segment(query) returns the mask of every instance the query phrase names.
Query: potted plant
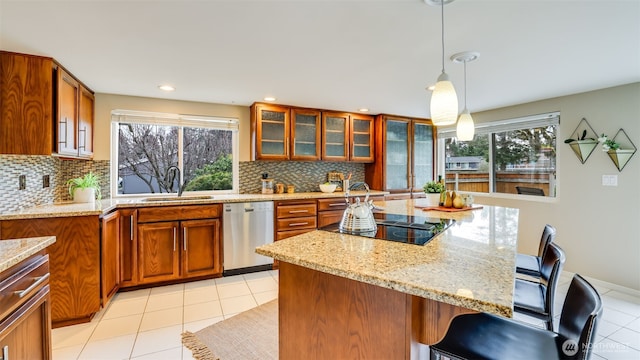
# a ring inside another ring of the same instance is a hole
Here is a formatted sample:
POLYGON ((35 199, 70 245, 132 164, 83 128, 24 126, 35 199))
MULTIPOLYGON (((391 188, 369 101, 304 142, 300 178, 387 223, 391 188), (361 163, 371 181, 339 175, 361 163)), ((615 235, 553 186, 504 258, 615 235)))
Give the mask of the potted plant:
POLYGON ((622 169, 634 154, 636 150, 634 149, 622 149, 619 143, 612 139, 608 139, 608 137, 603 133, 598 139, 599 142, 602 143, 602 150, 608 154, 611 159, 620 172, 622 169))
POLYGON ((585 129, 576 139, 570 138, 565 140, 564 142, 570 145, 574 152, 578 157, 582 163, 584 163, 597 145, 598 141, 593 138, 587 138, 587 130, 585 129))
POLYGON ((90 172, 82 177, 80 177, 68 180, 67 183, 69 187, 69 193, 74 202, 79 203, 90 203, 94 202, 96 198, 101 199, 101 193, 98 178, 90 172))
POLYGON ((445 191, 445 187, 443 183, 433 181, 429 181, 424 185, 423 189, 426 194, 427 204, 429 206, 438 206, 439 204, 441 193, 445 191))

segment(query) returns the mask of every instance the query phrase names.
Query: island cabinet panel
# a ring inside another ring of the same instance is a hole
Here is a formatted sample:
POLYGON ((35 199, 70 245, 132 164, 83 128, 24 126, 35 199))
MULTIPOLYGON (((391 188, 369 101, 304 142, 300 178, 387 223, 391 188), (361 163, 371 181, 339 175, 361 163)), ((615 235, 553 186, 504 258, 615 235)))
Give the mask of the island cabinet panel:
POLYGON ((49 257, 43 251, 30 257, 0 274, 0 349, 3 359, 52 359, 51 347, 50 290, 49 285, 49 257), (21 292, 20 296, 15 292, 21 292))
POLYGON ((410 321, 411 313, 406 294, 328 274, 280 261, 279 280, 279 359, 299 359, 302 353, 309 359, 406 359, 410 357, 411 334, 410 321))
POLYGON ((63 326, 90 321, 94 314, 100 310, 101 299, 100 278, 100 221, 97 215, 90 216, 9 220, 0 221, 0 235, 5 239, 45 236, 56 236, 56 242, 46 249, 50 259, 51 318, 53 327, 63 326))
POLYGON ((51 154, 53 147, 53 136, 52 132, 53 116, 53 60, 48 58, 5 52, 0 52, 0 140, 0 154, 47 155, 51 154))
POLYGON ((120 284, 120 241, 119 237, 120 229, 120 216, 117 211, 103 217, 102 221, 101 242, 101 292, 102 306, 105 307, 110 299, 119 290, 120 284))

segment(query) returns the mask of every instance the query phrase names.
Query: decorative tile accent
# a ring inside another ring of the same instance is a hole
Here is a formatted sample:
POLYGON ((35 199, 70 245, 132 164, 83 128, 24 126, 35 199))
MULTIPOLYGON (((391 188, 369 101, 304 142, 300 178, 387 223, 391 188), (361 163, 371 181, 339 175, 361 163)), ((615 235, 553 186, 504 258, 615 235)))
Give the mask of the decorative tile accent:
POLYGON ((349 173, 353 173, 351 183, 364 181, 364 164, 360 163, 340 162, 326 162, 318 161, 314 162, 306 161, 247 161, 239 163, 239 171, 240 175, 239 184, 239 192, 243 194, 252 193, 260 193, 262 184, 261 179, 263 173, 268 173, 270 178, 274 179, 276 183, 282 183, 286 185, 295 185, 295 192, 312 192, 319 191, 318 185, 327 181, 327 173, 331 171, 336 171, 344 173, 346 177, 349 173))
POLYGON ((50 156, 0 155, 0 212, 18 211, 35 206, 70 200, 65 181, 72 178, 81 176, 90 171, 94 172, 100 179, 102 194, 103 198, 110 198, 109 173, 110 161, 64 160, 50 156), (26 190, 19 190, 18 177, 25 174, 26 180, 26 190), (43 175, 49 175, 50 181, 49 187, 43 189, 43 175))

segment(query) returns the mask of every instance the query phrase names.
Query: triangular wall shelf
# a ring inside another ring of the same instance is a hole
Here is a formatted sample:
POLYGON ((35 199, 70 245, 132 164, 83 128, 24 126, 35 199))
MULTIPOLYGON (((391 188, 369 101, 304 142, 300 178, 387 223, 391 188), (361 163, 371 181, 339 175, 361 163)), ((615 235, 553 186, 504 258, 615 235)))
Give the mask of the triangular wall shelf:
POLYGON ((621 147, 615 150, 611 149, 607 151, 609 156, 618 170, 621 172, 626 165, 637 150, 636 146, 633 143, 624 130, 621 127, 616 134, 613 139, 616 142, 620 143, 621 147), (616 138, 621 134, 625 136, 627 141, 625 142, 617 141, 616 138))
POLYGON ((598 135, 585 118, 582 118, 575 130, 572 133, 570 139, 565 140, 565 143, 569 144, 581 163, 584 164, 593 152, 598 143, 598 135))

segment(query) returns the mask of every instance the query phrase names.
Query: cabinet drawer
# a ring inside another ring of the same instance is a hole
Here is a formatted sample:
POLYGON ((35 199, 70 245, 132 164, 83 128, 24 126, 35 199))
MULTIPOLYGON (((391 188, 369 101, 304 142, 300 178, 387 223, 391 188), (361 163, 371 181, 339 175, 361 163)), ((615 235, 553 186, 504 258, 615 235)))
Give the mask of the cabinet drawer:
POLYGON ((308 217, 290 218, 282 219, 278 219, 276 223, 276 231, 284 231, 298 229, 316 229, 316 216, 306 216, 308 217))
POLYGON ((344 210, 347 206, 347 202, 346 204, 345 198, 341 197, 341 198, 319 199, 317 200, 318 204, 318 211, 337 210, 344 210))
POLYGON ((278 219, 291 218, 298 217, 315 216, 317 212, 317 207, 315 201, 312 203, 299 204, 285 205, 277 205, 276 215, 278 219))
POLYGON ((279 231, 276 233, 276 237, 275 239, 276 241, 284 239, 298 235, 306 233, 312 231, 314 231, 314 229, 299 229, 297 230, 283 231, 279 231))
POLYGON ((49 283, 49 255, 36 255, 11 268, 5 276, 4 272, 0 282, 0 319, 4 318, 24 303, 34 294, 49 283))
POLYGON ((144 208, 138 209, 138 223, 166 221, 218 218, 221 216, 222 210, 221 204, 215 204, 211 205, 201 205, 179 206, 163 206, 144 208))

